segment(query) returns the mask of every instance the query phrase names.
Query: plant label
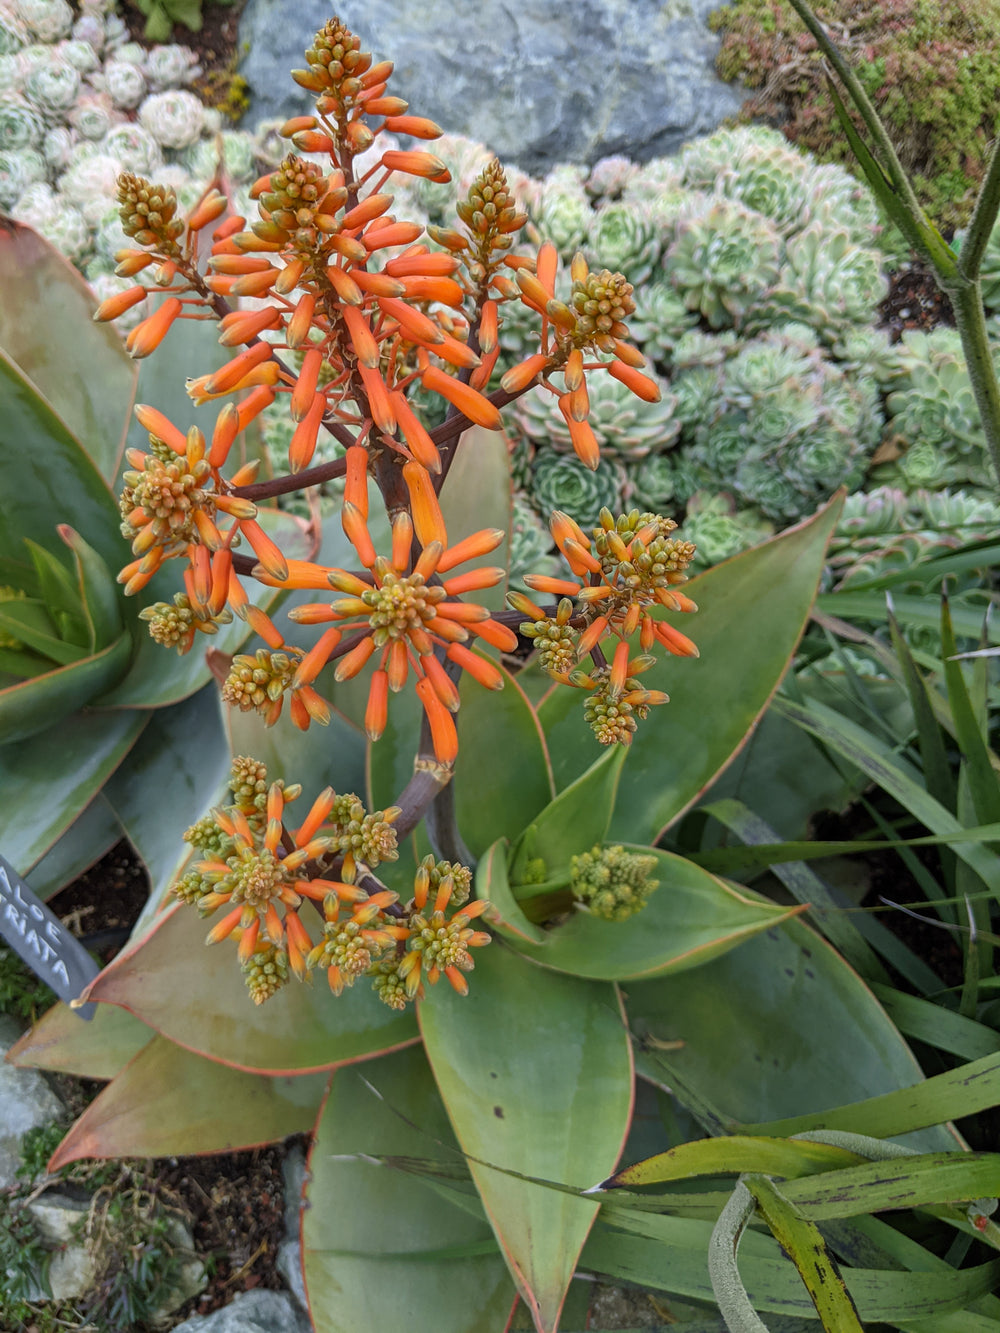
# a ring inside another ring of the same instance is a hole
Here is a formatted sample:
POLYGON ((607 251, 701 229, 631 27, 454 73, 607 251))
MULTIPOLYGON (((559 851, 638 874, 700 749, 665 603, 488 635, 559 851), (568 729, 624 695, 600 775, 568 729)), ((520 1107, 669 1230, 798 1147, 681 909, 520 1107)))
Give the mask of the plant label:
MULTIPOLYGON (((28 966, 67 1004, 76 999, 101 969, 83 946, 37 897, 9 863, 0 855, 0 936, 28 966)), ((92 1018, 96 1006, 87 1003, 73 1010, 79 1017, 86 1020, 92 1018)))

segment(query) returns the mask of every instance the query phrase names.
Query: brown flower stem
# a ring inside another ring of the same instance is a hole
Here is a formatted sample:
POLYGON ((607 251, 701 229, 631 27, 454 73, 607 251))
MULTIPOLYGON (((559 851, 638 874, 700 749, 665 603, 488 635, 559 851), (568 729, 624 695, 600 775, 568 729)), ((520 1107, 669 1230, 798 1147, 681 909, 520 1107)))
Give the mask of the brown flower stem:
POLYGON ((341 458, 295 473, 274 478, 269 481, 233 488, 230 494, 254 501, 262 500, 308 488, 344 476, 346 472, 346 459, 341 458))
POLYGON ((414 775, 395 802, 401 810, 401 814, 394 824, 398 837, 402 838, 412 832, 424 817, 427 809, 436 796, 448 785, 453 775, 453 766, 439 762, 433 755, 428 735, 426 746, 422 735, 420 751, 416 757, 414 775))

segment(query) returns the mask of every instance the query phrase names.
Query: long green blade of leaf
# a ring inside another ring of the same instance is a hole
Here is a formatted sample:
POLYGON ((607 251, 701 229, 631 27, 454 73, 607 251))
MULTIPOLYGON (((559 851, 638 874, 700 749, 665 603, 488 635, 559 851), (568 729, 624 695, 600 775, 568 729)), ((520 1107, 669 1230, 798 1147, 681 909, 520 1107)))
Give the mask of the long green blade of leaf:
POLYGON ((828 1333, 863 1333, 856 1308, 838 1268, 828 1251, 818 1226, 802 1217, 783 1191, 764 1175, 749 1175, 743 1182, 772 1233, 792 1260, 828 1333))

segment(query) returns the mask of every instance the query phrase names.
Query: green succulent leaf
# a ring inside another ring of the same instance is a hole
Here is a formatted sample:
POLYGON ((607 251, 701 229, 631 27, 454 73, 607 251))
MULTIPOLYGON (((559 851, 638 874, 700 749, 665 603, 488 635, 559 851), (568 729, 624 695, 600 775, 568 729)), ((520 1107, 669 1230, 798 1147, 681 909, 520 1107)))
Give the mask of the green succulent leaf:
POLYGON ((89 656, 87 648, 65 641, 59 636, 57 628, 42 602, 26 598, 0 603, 0 630, 60 666, 67 666, 85 659, 89 656))
POLYGON ((403 1329, 413 1324, 415 1310, 432 1317, 435 1333, 491 1333, 505 1326, 516 1295, 478 1200, 435 1187, 437 1174, 450 1183, 457 1167, 466 1176, 453 1133, 423 1052, 416 1047, 374 1061, 363 1069, 344 1069, 336 1072, 316 1127, 302 1214, 302 1241, 305 1284, 316 1333, 354 1333, 361 1329, 403 1329), (397 1168, 412 1158, 423 1159, 420 1174, 397 1168))
MULTIPOLYGON (((759 934, 717 960, 686 973, 628 985, 626 1002, 640 1073, 671 1089, 712 1133, 796 1134, 814 1128, 846 1128, 883 1137, 945 1122, 954 1112, 913 1125, 901 1121, 898 1127, 829 1120, 824 1110, 906 1089, 907 1098, 920 1092, 921 1068, 871 992, 834 949, 798 920, 759 934)), ((955 1138, 945 1129, 931 1129, 908 1142, 926 1152, 955 1147, 955 1138)))
POLYGON ((513 837, 551 801, 554 794, 545 740, 535 712, 516 679, 501 667, 505 683, 502 691, 490 691, 464 673, 460 688, 461 708, 457 718, 460 748, 456 769, 454 797, 458 827, 472 855, 479 856, 500 837, 513 837))
MULTIPOLYGON (((636 731, 622 779, 609 838, 638 843, 657 842, 660 830, 677 820, 743 745, 781 679, 800 636, 814 598, 828 540, 841 508, 837 497, 815 517, 693 579, 686 587, 700 609, 684 627, 699 645, 700 659, 668 659, 642 676, 645 687, 666 689, 672 700, 636 731), (739 652, 739 683, 733 687, 734 647, 739 652), (767 591, 781 585, 780 597, 767 591)), ((544 699, 538 710, 549 746, 557 788, 565 786, 578 769, 580 748, 586 734, 576 690, 556 689, 544 699)))
POLYGON ((85 1023, 66 1003, 54 1004, 10 1049, 7 1058, 13 1065, 67 1073, 83 1078, 104 1080, 114 1078, 154 1037, 152 1030, 124 1010, 110 1005, 96 1006, 92 1018, 85 1023))
POLYGON ((32 737, 32 746, 44 745, 43 736, 50 735, 54 724, 99 697, 122 677, 128 667, 132 647, 127 635, 122 636, 100 652, 0 690, 0 733, 6 746, 32 737))
POLYGON ((459 1143, 470 1158, 470 1169, 513 1276, 539 1330, 554 1330, 580 1251, 598 1208, 573 1192, 547 1188, 494 1168, 580 1187, 618 1159, 631 1117, 631 1050, 611 987, 539 970, 494 943, 477 958, 467 997, 458 999, 441 985, 417 1005, 427 1054, 459 1143))
POLYGON ((140 746, 135 746, 105 786, 103 796, 150 875, 150 895, 146 906, 133 927, 133 937, 138 937, 152 921, 172 880, 191 853, 190 845, 181 841, 180 835, 221 799, 230 797, 225 784, 229 775, 230 757, 222 720, 218 690, 213 682, 179 704, 152 712, 140 746))
POLYGON ((230 1151, 276 1141, 311 1129, 325 1089, 326 1075, 316 1073, 299 1077, 272 1077, 240 1071, 194 1054, 156 1034, 86 1109, 57 1148, 48 1166, 53 1171, 81 1158, 178 1156, 230 1151))
POLYGON ((72 552, 76 563, 80 599, 86 618, 89 651, 99 650, 119 636, 124 628, 119 589, 115 579, 104 560, 72 527, 63 524, 58 531, 72 552))
POLYGON ((489 900, 492 906, 491 915, 487 918, 497 931, 516 945, 526 941, 542 946, 552 937, 525 916, 510 886, 508 872, 508 842, 502 838, 486 851, 477 865, 475 880, 476 897, 489 900))
MULTIPOLYGON (((34 568, 38 586, 38 595, 56 620, 62 637, 93 651, 94 646, 89 640, 79 584, 72 576, 63 559, 25 536, 24 543, 34 568)), ((34 595, 22 584, 29 597, 34 595)))
POLYGON ((148 718, 128 711, 107 716, 88 712, 69 717, 32 737, 29 745, 22 742, 0 747, 0 808, 5 812, 1 854, 30 882, 30 871, 90 803, 142 733, 148 718))
POLYGON ((513 851, 509 878, 514 886, 525 883, 528 863, 539 858, 545 863, 544 880, 556 878, 568 872, 572 856, 588 851, 606 838, 628 750, 622 746, 612 746, 603 752, 578 779, 565 788, 544 808, 524 831, 513 851))
POLYGON ((276 1075, 307 1073, 373 1057, 417 1040, 417 1030, 412 1014, 390 1011, 363 980, 339 998, 332 998, 327 988, 291 983, 265 1004, 255 1007, 246 990, 234 949, 224 944, 211 951, 205 948, 206 922, 192 909, 180 905, 163 913, 146 936, 116 957, 92 983, 87 998, 123 1006, 161 1034, 189 1050, 236 1069, 276 1075))
POLYGON ((123 547, 119 533, 120 518, 107 481, 76 438, 22 372, 16 363, 0 348, 0 397, 5 405, 0 425, 0 557, 26 564, 23 540, 27 535, 57 557, 64 551, 56 526, 67 519, 112 568, 120 559, 123 547))
POLYGON ((638 980, 697 968, 744 942, 750 936, 780 924, 802 909, 779 907, 743 892, 679 856, 655 848, 626 846, 626 850, 654 856, 657 864, 652 876, 660 881, 643 908, 623 921, 609 921, 581 909, 572 913, 568 919, 546 930, 541 944, 517 939, 515 948, 544 967, 597 980, 638 980))
MULTIPOLYGON (((126 353, 120 335, 110 323, 93 323, 94 297, 77 270, 45 240, 30 229, 8 220, 0 233, 0 289, 5 294, 0 307, 0 348, 17 366, 58 419, 71 429, 107 484, 112 483, 119 467, 137 375, 136 367, 126 353)), ((30 437, 22 437, 18 447, 23 453, 30 437)), ((75 496, 67 477, 67 496, 75 496)), ((76 520, 72 509, 63 516, 76 520)))
POLYGON ((31 888, 40 899, 47 900, 67 884, 71 883, 96 862, 123 837, 122 825, 99 791, 72 824, 33 866, 31 872, 31 888))

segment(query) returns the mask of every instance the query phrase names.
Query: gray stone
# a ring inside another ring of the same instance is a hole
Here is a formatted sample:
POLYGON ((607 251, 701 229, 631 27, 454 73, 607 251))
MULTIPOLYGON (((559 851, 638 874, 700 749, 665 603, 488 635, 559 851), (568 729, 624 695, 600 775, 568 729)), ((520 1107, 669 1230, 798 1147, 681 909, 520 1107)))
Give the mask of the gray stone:
POLYGON ((263 1290, 256 1290, 239 1294, 229 1305, 207 1316, 195 1316, 175 1326, 173 1333, 310 1333, 311 1327, 309 1319, 297 1309, 291 1296, 286 1293, 263 1290))
POLYGON ((45 1125, 60 1118, 65 1109, 40 1072, 33 1069, 20 1069, 1 1060, 21 1034, 23 1028, 12 1018, 3 1015, 0 1019, 0 1189, 19 1184, 16 1174, 20 1161, 21 1144, 25 1134, 31 1129, 45 1125))
POLYGON ((296 1144, 288 1151, 282 1166, 284 1186, 286 1239, 279 1244, 276 1259, 276 1267, 286 1282, 292 1294, 304 1310, 308 1307, 301 1266, 300 1223, 300 1210, 303 1186, 307 1175, 305 1152, 296 1144))
POLYGON ((279 1245, 276 1257, 276 1268, 285 1281, 291 1293, 303 1310, 307 1310, 308 1306, 301 1261, 301 1245, 299 1240, 289 1238, 282 1241, 279 1245))
MULTIPOLYGON (((73 1300, 84 1296, 93 1290, 100 1266, 97 1255, 88 1243, 83 1226, 91 1207, 90 1199, 81 1200, 50 1190, 30 1203, 28 1209, 43 1244, 54 1251, 48 1267, 48 1280, 54 1300, 73 1300)), ((190 1231, 179 1218, 170 1217, 167 1224, 166 1238, 182 1260, 175 1285, 155 1313, 156 1320, 164 1319, 202 1289, 206 1282, 206 1269, 194 1253, 194 1242, 190 1231)))
MULTIPOLYGON (((341 0, 336 11, 377 58, 396 62, 389 92, 409 100, 412 113, 434 118, 444 130, 480 140, 507 162, 539 175, 559 161, 589 162, 619 152, 639 161, 675 152, 686 140, 709 131, 741 106, 741 92, 717 79, 713 66, 719 40, 706 29, 706 18, 719 0, 522 0, 517 4, 488 0, 341 0)), ((330 0, 249 0, 240 21, 239 42, 248 53, 240 68, 251 89, 251 123, 309 111, 309 96, 289 79, 289 70, 305 66, 303 53, 312 36, 331 16, 330 0)))

